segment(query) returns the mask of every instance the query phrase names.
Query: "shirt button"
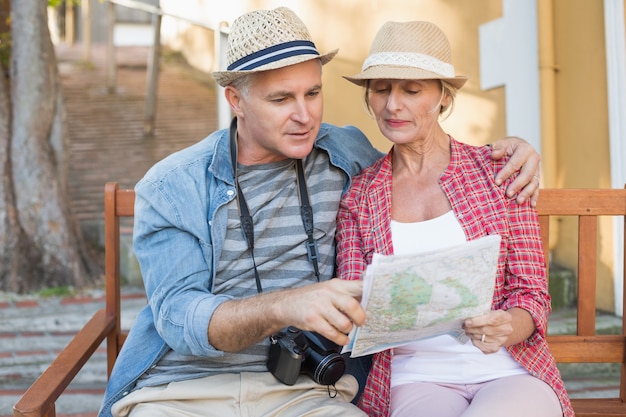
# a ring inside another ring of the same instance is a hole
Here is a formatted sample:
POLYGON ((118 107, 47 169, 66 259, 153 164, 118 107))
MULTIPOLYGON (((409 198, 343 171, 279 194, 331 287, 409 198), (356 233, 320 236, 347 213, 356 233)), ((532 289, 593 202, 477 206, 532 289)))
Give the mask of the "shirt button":
POLYGON ((234 191, 232 190, 228 190, 227 193, 228 196, 232 196, 234 195, 234 191))

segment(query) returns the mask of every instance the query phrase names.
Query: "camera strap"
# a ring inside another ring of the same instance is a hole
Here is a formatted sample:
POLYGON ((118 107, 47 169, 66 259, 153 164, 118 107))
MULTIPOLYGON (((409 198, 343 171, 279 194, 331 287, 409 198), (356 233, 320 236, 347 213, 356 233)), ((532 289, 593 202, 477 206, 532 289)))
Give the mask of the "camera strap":
MULTIPOLYGON (((236 195, 242 231, 252 258, 257 289, 260 294, 262 291, 262 286, 260 280, 254 255, 254 235, 253 220, 238 180, 237 169, 237 143, 236 139, 237 125, 237 119, 233 118, 229 131, 230 151, 237 196, 236 195)), ((318 262, 319 256, 317 242, 313 236, 314 225, 313 214, 304 172, 302 160, 296 158, 295 165, 299 200, 300 204, 300 213, 307 239, 305 243, 307 252, 308 260, 312 263, 317 280, 319 283, 320 277, 318 262)))

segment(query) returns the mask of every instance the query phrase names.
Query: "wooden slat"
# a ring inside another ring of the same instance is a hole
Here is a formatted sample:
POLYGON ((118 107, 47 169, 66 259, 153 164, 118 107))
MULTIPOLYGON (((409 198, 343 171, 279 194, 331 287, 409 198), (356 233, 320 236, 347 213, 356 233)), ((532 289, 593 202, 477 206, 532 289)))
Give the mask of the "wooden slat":
POLYGON ((118 353, 118 337, 121 326, 121 308, 120 291, 121 287, 120 258, 120 220, 117 214, 117 207, 118 183, 105 183, 104 203, 105 213, 105 259, 106 311, 108 316, 112 318, 115 322, 114 330, 107 338, 107 375, 110 376, 118 353))
POLYGON ((540 195, 537 208, 539 214, 560 215, 623 215, 626 211, 626 190, 622 189, 545 189, 540 191, 540 195))
MULTIPOLYGON (((118 233, 116 245, 119 249, 120 244, 119 241, 119 217, 130 217, 134 216, 135 193, 133 189, 120 189, 116 187, 115 198, 115 215, 118 219, 118 224, 115 225, 118 229, 118 233)), ((127 336, 128 332, 121 332, 121 324, 119 327, 120 331, 117 333, 115 341, 111 340, 111 344, 115 344, 115 348, 108 349, 109 363, 109 376, 113 365, 118 355, 127 336)), ((118 271, 117 276, 119 281, 120 274, 118 271)), ((119 267, 119 258, 117 261, 117 267, 119 267)))
POLYGON ((596 300, 596 281, 597 237, 597 216, 591 216, 585 215, 579 217, 578 250, 578 277, 577 330, 578 334, 584 336, 590 336, 595 334, 596 300))
POLYGON ((117 189, 116 198, 116 215, 122 217, 132 217, 134 214, 134 209, 135 195, 134 190, 130 189, 117 189))
POLYGON ((128 332, 123 332, 119 335, 118 342, 118 352, 120 351, 128 335, 128 332))
POLYGON ((559 335, 557 336, 548 336, 547 340, 550 346, 550 350, 557 362, 572 363, 622 363, 624 360, 624 354, 626 347, 626 337, 619 335, 603 335, 584 337, 586 336, 566 335, 559 335))
POLYGON ((626 415, 626 403, 620 399, 612 398, 587 398, 583 399, 571 399, 575 411, 576 417, 617 417, 626 415))

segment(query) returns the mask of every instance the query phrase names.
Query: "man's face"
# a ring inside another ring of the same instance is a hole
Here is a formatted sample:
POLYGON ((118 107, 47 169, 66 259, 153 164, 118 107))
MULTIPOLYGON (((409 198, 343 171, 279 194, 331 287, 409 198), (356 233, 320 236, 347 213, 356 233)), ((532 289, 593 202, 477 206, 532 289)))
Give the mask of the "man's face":
POLYGON ((289 158, 300 159, 306 157, 311 151, 322 121, 323 105, 321 74, 321 64, 316 58, 302 63, 273 70, 256 73, 248 86, 247 93, 239 94, 237 114, 238 120, 238 159, 241 164, 250 165, 273 162, 289 158))

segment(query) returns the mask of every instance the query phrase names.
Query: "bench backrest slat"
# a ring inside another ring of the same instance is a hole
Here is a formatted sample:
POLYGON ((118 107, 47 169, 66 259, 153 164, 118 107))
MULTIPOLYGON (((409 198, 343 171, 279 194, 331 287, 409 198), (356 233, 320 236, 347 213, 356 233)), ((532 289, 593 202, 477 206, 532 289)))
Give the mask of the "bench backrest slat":
POLYGON ((134 207, 135 195, 134 190, 124 189, 119 189, 117 183, 106 183, 105 188, 104 208, 105 226, 105 267, 106 289, 106 307, 107 315, 116 317, 115 329, 107 338, 107 362, 108 374, 109 376, 126 336, 126 332, 121 330, 121 293, 120 249, 121 243, 120 239, 121 223, 121 217, 132 217, 134 213, 134 207))

